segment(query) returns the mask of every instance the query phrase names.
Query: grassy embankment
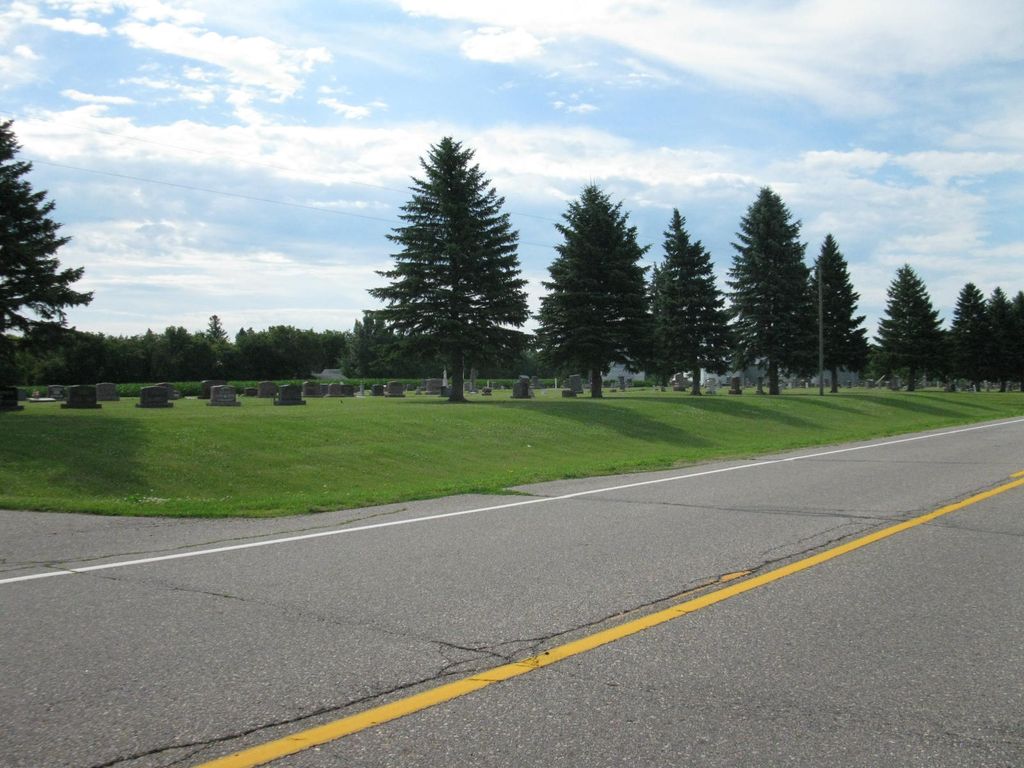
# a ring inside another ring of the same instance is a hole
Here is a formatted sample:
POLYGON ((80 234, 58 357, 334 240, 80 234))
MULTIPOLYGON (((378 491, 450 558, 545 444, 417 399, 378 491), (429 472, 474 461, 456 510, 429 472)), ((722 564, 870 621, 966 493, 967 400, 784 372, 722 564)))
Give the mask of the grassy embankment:
POLYGON ((607 395, 603 401, 561 399, 554 390, 531 401, 512 401, 507 392, 455 406, 435 397, 310 399, 305 407, 274 407, 269 400, 246 399, 239 408, 215 408, 194 400, 179 400, 172 409, 139 410, 129 398, 94 411, 61 410, 56 403, 28 404, 24 412, 0 414, 0 508, 74 511, 126 515, 217 516, 270 516, 355 507, 466 492, 493 492, 527 482, 677 466, 718 458, 751 456, 775 451, 1024 415, 1024 394, 850 391, 821 398, 813 391, 792 392, 777 398, 717 395, 699 398, 647 390, 607 395))

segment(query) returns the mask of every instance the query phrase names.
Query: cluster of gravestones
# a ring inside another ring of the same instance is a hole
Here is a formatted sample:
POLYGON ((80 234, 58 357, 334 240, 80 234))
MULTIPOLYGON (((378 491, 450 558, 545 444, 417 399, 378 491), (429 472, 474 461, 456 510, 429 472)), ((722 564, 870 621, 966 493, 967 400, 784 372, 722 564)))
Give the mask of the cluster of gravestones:
MULTIPOLYGON (((115 383, 104 382, 96 385, 48 385, 46 396, 30 398, 26 390, 13 387, 0 387, 0 410, 9 411, 23 410, 21 402, 27 400, 62 401, 61 408, 78 409, 101 409, 101 401, 116 401, 120 400, 115 383)), ((356 396, 355 385, 335 383, 326 384, 315 381, 306 381, 301 386, 292 384, 280 385, 272 381, 262 381, 255 387, 247 387, 242 391, 245 397, 273 398, 275 406, 304 405, 307 398, 343 398, 356 396)), ((421 386, 407 385, 397 381, 371 385, 369 396, 394 397, 405 397, 407 392, 447 397, 450 389, 440 378, 423 379, 421 386)), ((207 400, 210 407, 228 407, 241 405, 236 388, 221 380, 203 380, 201 384, 200 399, 207 400)), ((137 408, 173 408, 174 401, 181 398, 181 394, 172 384, 166 382, 141 388, 137 408)), ((515 399, 529 399, 540 386, 539 377, 520 376, 513 384, 511 396, 515 399)), ((575 397, 583 392, 581 375, 568 377, 562 397, 575 397)), ((492 396, 493 387, 487 386, 479 389, 482 396, 492 396)), ((470 392, 476 391, 475 380, 470 384, 470 392)))

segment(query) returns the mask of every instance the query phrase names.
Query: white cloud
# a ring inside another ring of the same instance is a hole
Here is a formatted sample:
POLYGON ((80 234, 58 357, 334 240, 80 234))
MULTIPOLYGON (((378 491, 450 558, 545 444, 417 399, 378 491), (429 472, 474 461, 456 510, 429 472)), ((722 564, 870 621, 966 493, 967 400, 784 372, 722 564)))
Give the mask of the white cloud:
POLYGON ((1024 155, 992 152, 984 153, 964 152, 923 151, 910 153, 898 159, 897 163, 935 185, 944 185, 954 179, 974 179, 1003 172, 1024 172, 1024 155))
POLYGON ((136 77, 123 80, 122 83, 141 86, 153 90, 171 92, 175 97, 205 105, 213 104, 218 90, 213 87, 199 87, 183 83, 175 80, 146 77, 136 77))
POLYGON ((0 69, 3 73, 3 77, 0 81, 0 92, 13 89, 21 85, 35 80, 38 75, 35 64, 41 59, 31 48, 25 45, 16 45, 12 51, 12 55, 6 55, 0 54, 0 69))
POLYGON ((22 23, 49 28, 55 31, 71 33, 88 36, 107 36, 107 30, 103 25, 77 17, 72 18, 60 17, 47 17, 40 14, 39 7, 23 2, 14 2, 4 16, 11 20, 22 23))
POLYGON ((497 27, 482 27, 469 34, 460 47, 461 52, 469 59, 500 63, 509 63, 539 57, 543 50, 540 40, 521 28, 508 30, 497 27))
POLYGON ((218 33, 164 22, 150 25, 136 22, 128 22, 118 26, 117 31, 128 39, 133 47, 145 48, 202 62, 223 68, 230 82, 244 87, 265 89, 280 99, 292 96, 302 86, 300 76, 311 71, 315 66, 332 60, 329 52, 321 47, 298 49, 287 48, 264 37, 249 37, 223 36, 218 33))
POLYGON ((135 100, 128 97, 116 96, 102 96, 86 93, 73 89, 61 90, 61 95, 73 101, 83 102, 95 104, 118 105, 128 105, 136 103, 135 100))
POLYGON ((333 97, 326 97, 318 100, 319 104, 326 106, 342 116, 346 119, 353 120, 362 119, 370 116, 374 110, 387 109, 386 103, 378 100, 366 105, 351 105, 344 103, 333 97))
POLYGON ((831 0, 806 0, 794 3, 719 3, 706 1, 596 0, 585 4, 524 0, 514 3, 482 3, 475 0, 395 0, 407 13, 482 26, 486 29, 516 29, 534 39, 544 39, 550 56, 570 56, 583 39, 622 48, 635 60, 671 68, 739 89, 803 97, 835 110, 863 114, 895 109, 894 79, 956 73, 973 64, 985 62, 1017 63, 1024 52, 1024 6, 1016 0, 992 0, 979 7, 954 0, 904 0, 897 4, 876 0, 839 4, 831 0))

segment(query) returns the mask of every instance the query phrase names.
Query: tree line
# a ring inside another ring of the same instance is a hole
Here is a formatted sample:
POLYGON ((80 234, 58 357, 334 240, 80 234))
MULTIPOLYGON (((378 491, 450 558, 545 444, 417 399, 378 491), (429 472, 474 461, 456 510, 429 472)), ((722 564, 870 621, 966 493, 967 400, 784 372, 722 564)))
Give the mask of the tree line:
POLYGON ((896 270, 874 344, 869 343, 845 259, 834 236, 827 234, 812 265, 807 265, 798 222, 775 191, 763 187, 740 221, 725 290, 719 289, 708 250, 686 230, 686 219, 674 209, 664 232, 662 259, 651 268, 640 263, 651 246, 640 245, 626 210, 594 183, 568 204, 556 229, 561 239, 544 285, 535 335, 522 330, 531 317, 517 253, 518 238, 501 198, 474 160, 474 151, 448 137, 430 147, 389 240, 397 247, 391 268, 380 272, 388 283, 369 292, 384 305, 364 312, 351 331, 314 331, 285 326, 239 330, 232 341, 215 314, 202 332, 176 327, 129 337, 66 330, 65 309, 90 303, 92 294, 73 291, 82 269, 60 269, 55 252, 68 241, 50 215, 54 205, 24 179, 32 164, 14 160, 18 148, 9 121, 0 124, 0 382, 55 382, 191 380, 214 377, 254 380, 303 378, 324 368, 341 368, 349 378, 417 377, 447 369, 452 379, 450 400, 463 401, 463 374, 475 369, 482 377, 505 378, 518 374, 589 375, 592 397, 602 396, 602 375, 614 362, 648 372, 663 382, 677 371, 689 374, 692 394, 700 394, 701 371, 720 373, 756 366, 765 373, 769 394, 779 394, 783 375, 811 375, 823 364, 837 389, 840 369, 903 378, 912 390, 920 378, 997 382, 1004 391, 1011 380, 1024 384, 1024 291, 1010 297, 998 287, 987 300, 971 282, 960 293, 949 330, 945 330, 921 279, 908 264, 896 270))
MULTIPOLYGON (((693 394, 700 394, 701 371, 719 373, 755 366, 765 371, 769 394, 779 394, 782 374, 809 376, 821 365, 830 372, 833 392, 837 389, 840 369, 903 377, 912 391, 920 377, 997 381, 1004 392, 1011 378, 1024 385, 1024 291, 1010 300, 998 287, 988 301, 969 283, 961 294, 949 331, 944 330, 923 282, 908 264, 900 268, 889 288, 887 305, 873 346, 869 341, 845 259, 833 234, 826 235, 813 265, 807 265, 798 222, 775 191, 763 187, 740 221, 724 292, 718 288, 708 250, 687 232, 684 217, 675 209, 664 234, 663 259, 650 269, 640 263, 650 247, 640 245, 627 211, 594 183, 569 204, 556 228, 562 240, 556 247, 532 340, 521 330, 530 317, 515 248, 518 237, 498 195, 473 160, 474 151, 446 136, 421 159, 422 179, 414 179, 411 199, 402 209, 403 224, 389 238, 400 246, 391 269, 379 273, 390 283, 370 292, 386 304, 378 315, 400 344, 431 351, 458 372, 469 362, 499 360, 531 344, 548 373, 589 373, 592 397, 602 396, 602 374, 616 361, 665 379, 673 372, 688 372, 693 394)), ((450 399, 463 400, 461 381, 455 380, 450 399)))

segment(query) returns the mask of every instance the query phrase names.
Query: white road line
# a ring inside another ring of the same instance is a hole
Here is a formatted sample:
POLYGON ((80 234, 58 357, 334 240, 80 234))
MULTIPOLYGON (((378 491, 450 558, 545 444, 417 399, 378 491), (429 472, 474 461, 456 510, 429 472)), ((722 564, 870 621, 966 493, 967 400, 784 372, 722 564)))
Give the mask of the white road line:
POLYGON ((771 459, 726 467, 570 493, 552 497, 536 497, 520 501, 460 511, 318 532, 260 541, 145 558, 72 568, 63 568, 54 564, 52 571, 0 579, 0 585, 167 561, 254 548, 431 521, 537 504, 556 502, 591 495, 707 476, 841 454, 954 435, 968 432, 1024 423, 1024 418, 892 440, 778 459, 771 459))

